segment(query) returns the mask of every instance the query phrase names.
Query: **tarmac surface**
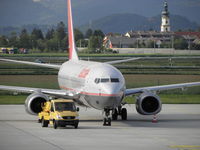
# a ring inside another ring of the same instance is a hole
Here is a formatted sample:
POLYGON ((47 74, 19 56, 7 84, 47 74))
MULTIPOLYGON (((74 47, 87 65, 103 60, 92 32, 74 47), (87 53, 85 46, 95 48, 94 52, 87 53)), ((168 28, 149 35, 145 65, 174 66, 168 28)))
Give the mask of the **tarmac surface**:
POLYGON ((102 112, 92 109, 80 108, 80 122, 78 130, 73 128, 74 127, 59 128, 55 130, 52 126, 43 129, 37 121, 37 116, 28 115, 25 111, 23 105, 0 105, 0 150, 130 150, 200 150, 200 105, 163 105, 163 110, 158 116, 158 123, 151 123, 153 116, 144 116, 137 114, 134 105, 127 105, 128 113, 128 121, 113 121, 111 127, 106 126, 102 126, 102 112))

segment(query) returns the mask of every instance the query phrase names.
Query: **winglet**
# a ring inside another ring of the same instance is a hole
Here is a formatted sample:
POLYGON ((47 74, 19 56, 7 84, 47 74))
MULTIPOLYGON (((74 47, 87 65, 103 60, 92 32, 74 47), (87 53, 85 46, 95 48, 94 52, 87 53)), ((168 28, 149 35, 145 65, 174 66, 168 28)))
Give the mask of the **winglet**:
POLYGON ((78 56, 76 51, 76 47, 74 37, 73 24, 72 15, 71 4, 71 0, 68 0, 68 31, 69 47, 69 60, 78 60, 78 56))

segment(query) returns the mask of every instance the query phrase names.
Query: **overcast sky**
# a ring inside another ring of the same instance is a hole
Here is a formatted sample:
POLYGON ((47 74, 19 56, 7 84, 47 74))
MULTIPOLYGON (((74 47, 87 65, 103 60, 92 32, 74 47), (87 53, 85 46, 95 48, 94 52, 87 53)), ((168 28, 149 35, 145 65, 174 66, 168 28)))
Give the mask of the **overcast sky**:
MULTIPOLYGON (((66 0, 0 0, 0 21, 1 19, 0 25, 10 25, 27 24, 31 24, 35 23, 37 24, 41 24, 45 23, 50 24, 57 22, 60 20, 66 20, 66 16, 67 11, 66 0)), ((163 7, 164 0, 72 0, 72 6, 74 18, 76 24, 82 24, 94 20, 98 19, 102 17, 117 13, 133 13, 149 17, 155 16, 161 14, 163 7)), ((188 18, 189 20, 194 21, 200 24, 200 0, 168 0, 170 13, 180 15, 188 18)))

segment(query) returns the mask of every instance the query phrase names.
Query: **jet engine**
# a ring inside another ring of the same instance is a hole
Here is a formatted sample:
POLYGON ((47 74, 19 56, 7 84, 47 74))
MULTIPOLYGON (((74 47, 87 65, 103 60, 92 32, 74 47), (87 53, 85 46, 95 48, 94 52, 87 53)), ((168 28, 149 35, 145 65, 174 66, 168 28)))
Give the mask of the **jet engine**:
POLYGON ((162 103, 158 95, 155 94, 150 92, 146 92, 137 97, 136 102, 136 109, 139 114, 146 115, 154 115, 160 112, 161 111, 162 103))
POLYGON ((34 93, 30 95, 29 95, 26 100, 25 103, 25 109, 28 113, 32 115, 36 115, 40 112, 42 111, 42 103, 43 103, 49 100, 49 98, 45 95, 41 93, 34 93))

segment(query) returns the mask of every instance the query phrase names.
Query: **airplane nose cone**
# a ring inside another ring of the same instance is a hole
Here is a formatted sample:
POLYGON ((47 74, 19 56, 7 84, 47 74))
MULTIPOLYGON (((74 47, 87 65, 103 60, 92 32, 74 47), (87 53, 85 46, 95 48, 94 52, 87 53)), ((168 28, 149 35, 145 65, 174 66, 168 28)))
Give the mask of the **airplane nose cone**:
POLYGON ((102 91, 99 91, 99 95, 97 96, 93 96, 91 95, 86 97, 86 100, 87 98, 89 104, 93 107, 97 109, 101 109, 101 110, 105 108, 107 108, 111 109, 115 108, 120 105, 123 95, 123 90, 122 92, 118 86, 118 88, 114 87, 105 87, 100 90, 102 91))
POLYGON ((119 94, 120 90, 119 87, 113 86, 105 86, 102 91, 107 94, 111 96, 118 94, 119 94))
POLYGON ((122 99, 123 95, 123 93, 120 89, 120 87, 116 86, 118 87, 114 86, 106 86, 108 87, 104 87, 101 95, 102 96, 101 99, 101 107, 104 108, 112 108, 117 107, 120 103, 122 99))

